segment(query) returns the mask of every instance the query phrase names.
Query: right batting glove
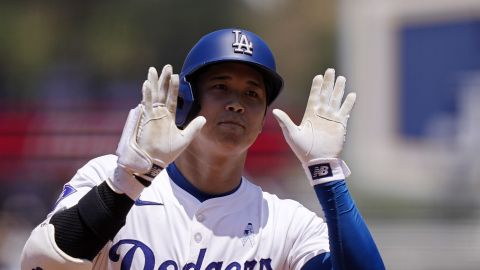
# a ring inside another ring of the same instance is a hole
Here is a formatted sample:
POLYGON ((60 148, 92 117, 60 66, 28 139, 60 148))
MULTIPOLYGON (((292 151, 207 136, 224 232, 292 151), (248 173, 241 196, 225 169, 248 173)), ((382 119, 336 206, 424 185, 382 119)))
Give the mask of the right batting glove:
POLYGON ((183 130, 178 129, 175 123, 175 115, 177 102, 179 79, 177 74, 173 74, 171 65, 165 65, 159 78, 155 68, 149 67, 148 78, 143 85, 143 98, 142 103, 130 111, 116 152, 118 156, 118 166, 115 171, 113 179, 109 179, 108 183, 113 190, 119 193, 124 193, 134 200, 139 196, 145 186, 148 186, 155 176, 170 163, 174 161, 190 143, 196 133, 202 128, 206 121, 203 116, 199 116, 192 120, 188 126, 183 130))
POLYGON ((312 185, 319 184, 340 179, 344 179, 351 173, 343 160, 338 158, 342 150, 345 138, 348 118, 356 99, 356 93, 349 93, 342 105, 346 78, 340 75, 335 82, 335 73, 334 69, 329 69, 325 72, 325 76, 319 75, 314 78, 305 113, 301 122, 298 126, 294 124, 286 113, 278 109, 274 109, 273 113, 278 121, 287 142, 302 164, 312 185))

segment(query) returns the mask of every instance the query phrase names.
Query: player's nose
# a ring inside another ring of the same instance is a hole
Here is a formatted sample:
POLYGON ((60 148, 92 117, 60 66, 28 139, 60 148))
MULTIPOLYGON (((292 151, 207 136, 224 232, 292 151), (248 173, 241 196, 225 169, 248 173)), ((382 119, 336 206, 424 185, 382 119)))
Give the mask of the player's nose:
POLYGON ((225 110, 234 112, 239 113, 244 113, 245 111, 245 107, 243 104, 243 92, 241 88, 242 87, 237 84, 239 83, 233 83, 230 85, 231 91, 230 89, 228 97, 226 101, 225 110))
POLYGON ((245 108, 244 107, 238 100, 234 100, 225 105, 225 110, 226 110, 238 113, 243 113, 245 112, 245 108))

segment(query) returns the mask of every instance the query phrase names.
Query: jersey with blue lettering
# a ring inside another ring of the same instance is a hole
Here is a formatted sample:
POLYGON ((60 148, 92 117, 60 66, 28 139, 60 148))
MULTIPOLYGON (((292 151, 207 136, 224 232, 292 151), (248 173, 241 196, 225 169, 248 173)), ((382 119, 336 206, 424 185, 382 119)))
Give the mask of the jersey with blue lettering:
MULTIPOLYGON (((127 216, 126 224, 117 234, 112 241, 108 242, 94 260, 94 269, 265 269, 300 269, 309 260, 319 254, 329 251, 328 233, 326 223, 314 213, 293 200, 283 200, 272 194, 266 192, 243 177, 237 190, 231 194, 206 200, 202 202, 176 184, 164 169, 148 188, 144 190, 127 216)), ((107 155, 92 160, 79 170, 66 186, 50 217, 56 212, 74 205, 93 187, 113 175, 117 157, 113 155, 107 155)))

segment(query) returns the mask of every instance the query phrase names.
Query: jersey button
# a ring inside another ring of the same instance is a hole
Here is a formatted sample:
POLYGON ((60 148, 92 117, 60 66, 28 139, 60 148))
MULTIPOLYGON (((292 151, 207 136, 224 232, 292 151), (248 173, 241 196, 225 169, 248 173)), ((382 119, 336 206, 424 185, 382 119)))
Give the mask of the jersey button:
POLYGON ((199 222, 203 222, 205 220, 205 216, 201 214, 199 214, 197 215, 197 219, 199 222))
POLYGON ((200 243, 202 239, 202 235, 199 233, 195 233, 194 238, 197 243, 200 243))

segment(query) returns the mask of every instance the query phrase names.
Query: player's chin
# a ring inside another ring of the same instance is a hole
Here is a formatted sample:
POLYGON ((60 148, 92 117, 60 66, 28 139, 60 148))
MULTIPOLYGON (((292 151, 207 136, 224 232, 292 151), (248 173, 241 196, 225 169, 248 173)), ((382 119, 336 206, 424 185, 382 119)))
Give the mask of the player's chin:
POLYGON ((246 151, 254 142, 256 138, 252 138, 251 136, 247 136, 244 132, 237 132, 234 130, 228 130, 228 131, 217 134, 215 141, 216 141, 216 144, 221 145, 225 152, 230 153, 234 153, 246 151))
POLYGON ((247 136, 248 131, 247 131, 245 127, 235 124, 227 123, 223 123, 225 124, 218 124, 216 128, 218 133, 223 135, 223 136, 235 138, 236 137, 242 137, 247 136))

